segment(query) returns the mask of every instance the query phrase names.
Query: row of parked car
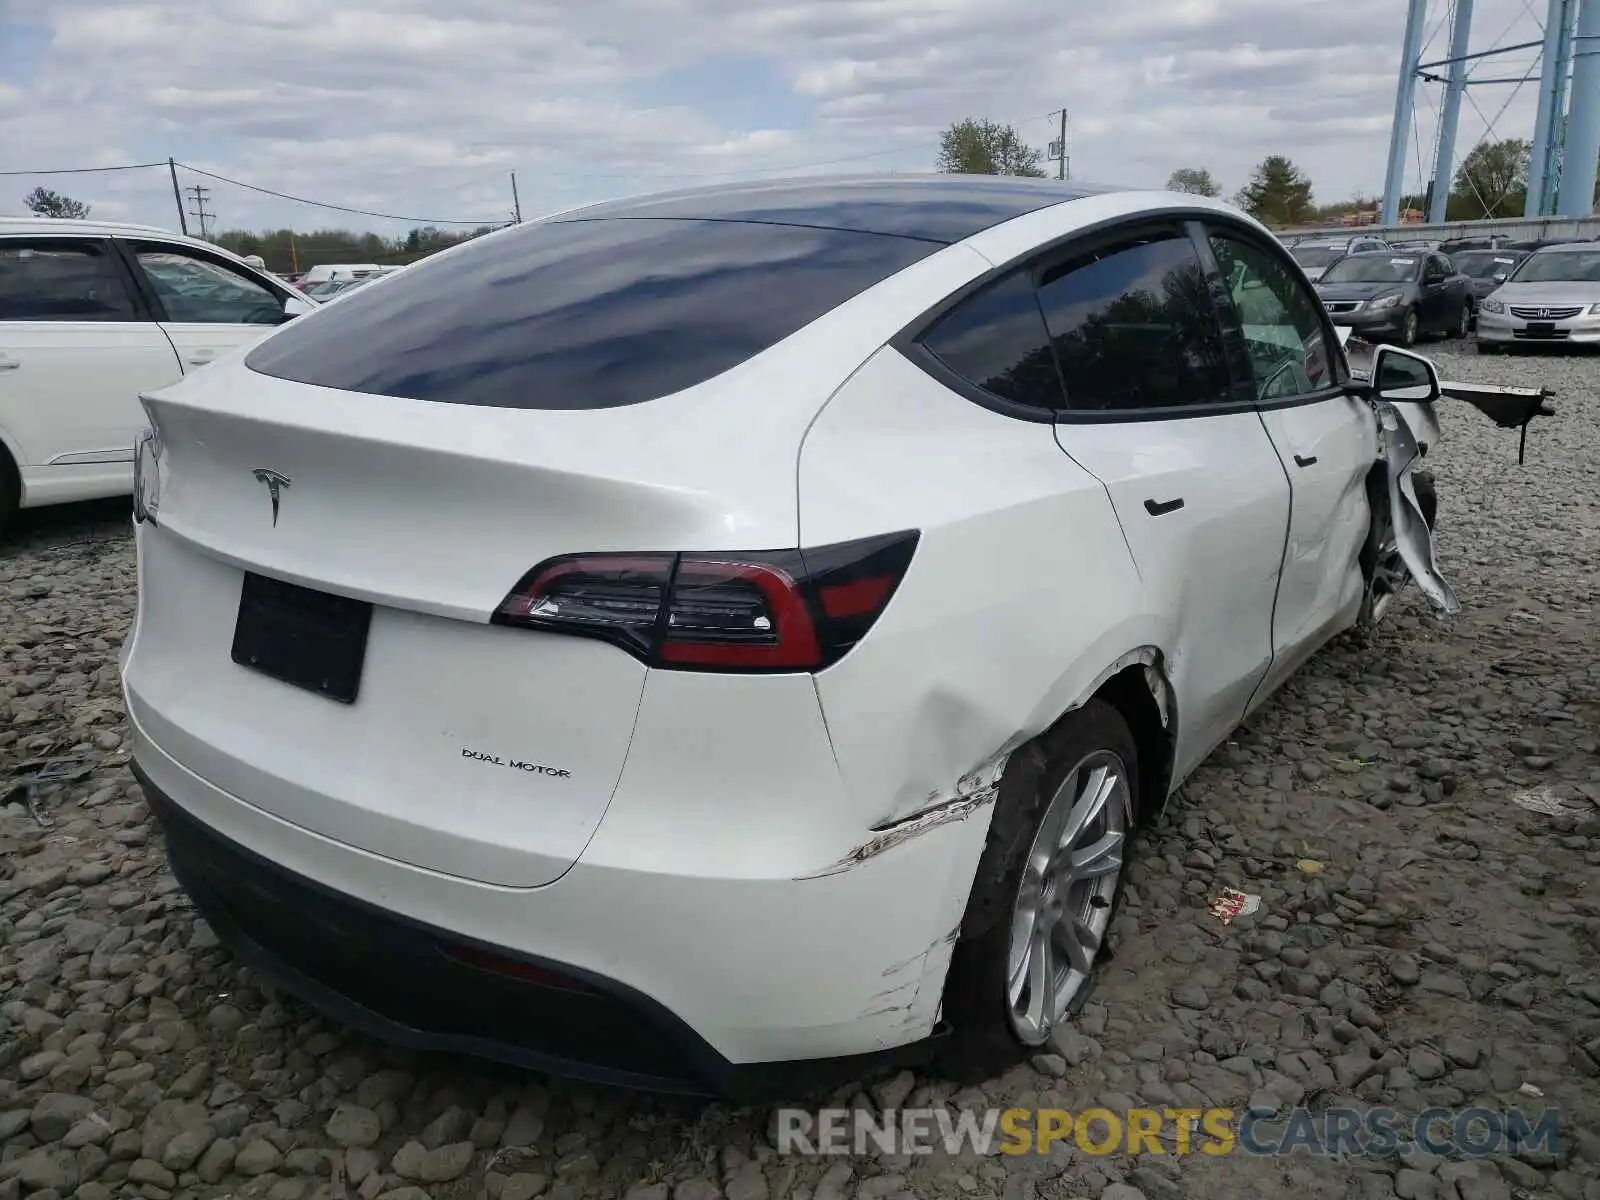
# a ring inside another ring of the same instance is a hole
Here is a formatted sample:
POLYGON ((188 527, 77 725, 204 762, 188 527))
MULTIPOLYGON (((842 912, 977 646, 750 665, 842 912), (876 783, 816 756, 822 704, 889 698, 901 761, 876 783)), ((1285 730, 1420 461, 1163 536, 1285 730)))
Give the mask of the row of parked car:
POLYGON ((1474 330, 1479 353, 1547 343, 1600 343, 1600 245, 1593 241, 1548 240, 1516 242, 1502 237, 1393 245, 1370 235, 1346 238, 1299 238, 1287 243, 1291 253, 1315 285, 1331 320, 1369 340, 1391 340, 1409 346, 1428 333, 1462 338, 1474 330))

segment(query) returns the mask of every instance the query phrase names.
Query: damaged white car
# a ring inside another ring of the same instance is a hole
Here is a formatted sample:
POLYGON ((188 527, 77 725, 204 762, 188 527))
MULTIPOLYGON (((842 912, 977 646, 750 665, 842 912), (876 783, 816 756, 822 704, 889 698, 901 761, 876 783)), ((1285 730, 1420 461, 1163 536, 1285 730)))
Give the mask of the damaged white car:
POLYGON ((1303 661, 1340 631, 1377 618, 1408 575, 1444 609, 1457 603, 1431 562, 1432 488, 1412 470, 1440 385, 1427 360, 1386 346, 1357 378, 1305 274, 1266 230, 1220 202, 1031 180, 896 177, 739 185, 601 205, 477 238, 281 329, 248 354, 148 397, 135 498, 141 598, 122 664, 139 777, 167 830, 172 867, 220 936, 241 958, 343 1021, 412 1046, 462 1051, 613 1083, 751 1098, 893 1061, 929 1060, 961 1077, 998 1072, 1041 1043, 1081 1003, 1115 910, 1129 832, 1303 661))

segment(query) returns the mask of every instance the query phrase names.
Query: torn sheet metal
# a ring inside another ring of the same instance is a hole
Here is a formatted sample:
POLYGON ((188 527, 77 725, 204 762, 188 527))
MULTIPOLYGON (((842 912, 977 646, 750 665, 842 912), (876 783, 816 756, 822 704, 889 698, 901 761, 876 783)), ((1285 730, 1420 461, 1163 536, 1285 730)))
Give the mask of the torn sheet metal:
POLYGON ((1385 460, 1391 525, 1396 550, 1414 580, 1432 603, 1447 615, 1459 612, 1461 605, 1452 588, 1439 572, 1434 562, 1431 535, 1416 496, 1411 471, 1419 457, 1418 444, 1408 423, 1390 402, 1375 401, 1381 448, 1385 460))
POLYGON ((993 803, 1009 754, 991 760, 981 768, 962 777, 950 796, 936 792, 930 795, 928 804, 909 816, 872 827, 873 835, 830 866, 799 878, 817 878, 839 873, 886 852, 894 847, 936 828, 964 820, 993 803))
POLYGON ((41 828, 52 828, 55 819, 42 807, 40 793, 42 785, 61 782, 78 782, 91 774, 97 764, 91 757, 67 755, 28 761, 20 764, 15 774, 0 794, 0 805, 10 802, 19 795, 30 816, 41 828))
POLYGON ((1549 388, 1527 388, 1451 382, 1440 382, 1441 395, 1468 403, 1490 418, 1499 428, 1519 430, 1518 464, 1524 463, 1528 427, 1536 417, 1556 415, 1550 403, 1555 393, 1549 388))

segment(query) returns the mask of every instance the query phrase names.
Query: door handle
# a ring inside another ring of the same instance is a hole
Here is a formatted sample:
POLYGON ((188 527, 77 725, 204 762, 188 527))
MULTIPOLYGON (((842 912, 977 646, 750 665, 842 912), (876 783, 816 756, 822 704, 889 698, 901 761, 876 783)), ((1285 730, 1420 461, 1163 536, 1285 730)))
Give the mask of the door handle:
POLYGON ((215 351, 209 350, 201 350, 189 355, 186 360, 190 365, 203 365, 212 361, 215 357, 215 351))
POLYGON ((20 368, 21 364, 16 360, 7 356, 0 355, 0 370, 15 370, 20 368))
POLYGON ((1315 464, 1318 460, 1317 456, 1302 456, 1297 453, 1293 456, 1298 467, 1304 468, 1315 464))
POLYGON ((1146 499, 1143 504, 1147 512, 1153 516, 1160 516, 1183 508, 1185 504, 1184 499, 1180 497, 1166 502, 1158 502, 1152 499, 1146 499))

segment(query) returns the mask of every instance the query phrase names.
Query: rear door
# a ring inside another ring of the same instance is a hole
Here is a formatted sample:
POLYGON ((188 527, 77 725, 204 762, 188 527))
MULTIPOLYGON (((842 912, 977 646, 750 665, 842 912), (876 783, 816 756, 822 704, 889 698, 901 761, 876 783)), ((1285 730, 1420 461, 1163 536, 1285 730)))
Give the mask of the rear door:
POLYGON ((1451 271, 1447 269, 1445 260, 1439 255, 1429 253, 1424 260, 1421 283, 1423 300, 1419 317, 1422 328, 1431 331, 1440 331, 1449 327, 1456 314, 1457 300, 1450 287, 1451 271))
POLYGON ((180 358, 186 374, 237 348, 253 343, 285 320, 290 293, 246 271, 221 256, 176 243, 119 239, 119 244, 180 358))
POLYGON ((1154 607, 1173 622, 1169 665, 1179 713, 1178 774, 1185 774, 1238 723, 1272 661, 1272 611, 1289 519, 1290 486, 1243 381, 1234 379, 1195 226, 1167 225, 1128 229, 1041 263, 1036 273, 1039 296, 1064 382, 1067 408, 1056 428, 1062 450, 1105 484, 1154 607))
POLYGON ((1314 294, 1302 285, 1287 256, 1246 227, 1215 223, 1208 229, 1208 245, 1227 284, 1231 306, 1225 309, 1235 347, 1242 345, 1261 418, 1293 490, 1288 539, 1271 622, 1275 662, 1261 694, 1270 692, 1329 637, 1356 618, 1364 585, 1359 558, 1370 521, 1366 485, 1377 455, 1376 427, 1369 404, 1345 391, 1346 369, 1336 336, 1314 294))
POLYGON ((0 237, 0 431, 18 453, 29 492, 63 489, 73 497, 86 481, 118 479, 130 472, 134 438, 143 421, 138 392, 167 385, 181 374, 173 348, 142 305, 109 241, 88 237, 0 237))

